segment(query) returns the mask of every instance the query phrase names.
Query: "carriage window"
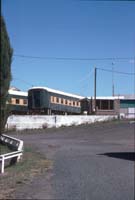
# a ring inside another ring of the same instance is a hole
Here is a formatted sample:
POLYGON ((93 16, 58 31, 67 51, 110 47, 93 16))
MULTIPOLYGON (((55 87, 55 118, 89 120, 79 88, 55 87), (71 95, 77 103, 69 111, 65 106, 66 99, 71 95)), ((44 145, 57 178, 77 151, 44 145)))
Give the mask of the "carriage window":
POLYGON ((54 96, 51 96, 51 102, 54 102, 54 96))
POLYGON ((9 98, 8 103, 12 103, 12 98, 9 98))
POLYGON ((23 104, 27 105, 25 104, 27 104, 27 100, 25 98, 23 101, 23 104))
POLYGON ((59 102, 59 98, 57 96, 56 101, 58 104, 59 102))
POLYGON ((41 100, 40 91, 34 91, 34 99, 35 107, 40 107, 41 105, 41 100))
POLYGON ((32 95, 30 93, 28 96, 28 107, 30 108, 32 105, 32 95))
POLYGON ((80 102, 77 102, 77 106, 80 106, 80 102))
POLYGON ((16 104, 19 104, 20 103, 19 99, 16 99, 16 104))

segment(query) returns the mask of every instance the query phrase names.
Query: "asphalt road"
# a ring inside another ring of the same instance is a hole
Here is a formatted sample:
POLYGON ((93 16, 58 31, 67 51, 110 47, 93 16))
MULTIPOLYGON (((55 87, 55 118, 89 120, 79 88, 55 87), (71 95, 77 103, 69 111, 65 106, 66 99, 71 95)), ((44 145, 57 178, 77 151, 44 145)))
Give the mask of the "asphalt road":
POLYGON ((74 127, 55 129, 48 129, 41 131, 28 131, 25 133, 17 134, 18 137, 24 140, 25 145, 31 145, 36 147, 41 153, 45 154, 48 158, 53 160, 53 167, 47 173, 35 178, 33 181, 26 185, 20 187, 15 194, 17 199, 21 198, 26 199, 42 199, 75 200, 134 200, 134 163, 135 159, 134 146, 134 132, 135 124, 131 124, 128 122, 122 122, 120 123, 112 122, 110 123, 106 123, 94 125, 86 125, 74 127))

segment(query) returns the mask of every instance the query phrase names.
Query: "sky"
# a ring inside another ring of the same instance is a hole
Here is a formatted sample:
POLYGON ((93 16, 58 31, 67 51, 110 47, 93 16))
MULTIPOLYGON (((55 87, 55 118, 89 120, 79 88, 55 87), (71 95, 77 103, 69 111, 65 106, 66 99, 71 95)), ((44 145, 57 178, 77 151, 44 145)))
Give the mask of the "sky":
POLYGON ((112 86, 114 81, 114 92, 116 95, 125 94, 134 94, 134 85, 135 61, 135 1, 107 1, 63 0, 2 0, 2 14, 5 20, 10 40, 11 45, 14 51, 12 64, 11 68, 12 72, 12 79, 11 86, 14 86, 24 91, 26 91, 33 86, 43 86, 48 87, 66 92, 87 96, 94 96, 94 68, 101 68, 111 70, 113 69, 114 73, 97 69, 97 96, 112 96, 112 86), (130 74, 120 74, 115 72, 121 72, 132 73, 130 74), (19 57, 18 55, 29 56, 27 57, 19 57))

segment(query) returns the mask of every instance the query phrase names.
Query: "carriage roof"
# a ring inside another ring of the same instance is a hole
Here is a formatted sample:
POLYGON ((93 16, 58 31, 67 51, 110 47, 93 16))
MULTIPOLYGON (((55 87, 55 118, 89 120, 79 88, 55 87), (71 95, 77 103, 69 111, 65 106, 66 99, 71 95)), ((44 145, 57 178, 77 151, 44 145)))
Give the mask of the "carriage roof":
POLYGON ((73 94, 64 92, 62 91, 57 90, 46 87, 32 87, 31 89, 30 87, 30 91, 32 89, 42 89, 47 91, 50 92, 62 95, 72 97, 81 99, 85 97, 82 96, 73 94))

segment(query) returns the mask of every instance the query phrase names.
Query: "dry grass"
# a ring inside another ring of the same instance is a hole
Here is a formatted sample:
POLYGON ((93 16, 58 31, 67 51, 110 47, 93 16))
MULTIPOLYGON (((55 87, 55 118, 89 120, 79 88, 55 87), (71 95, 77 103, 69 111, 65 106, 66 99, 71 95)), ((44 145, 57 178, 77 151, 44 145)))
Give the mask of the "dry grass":
POLYGON ((52 166, 52 162, 49 160, 48 160, 42 155, 34 150, 30 148, 26 148, 24 151, 24 153, 23 157, 21 161, 15 165, 11 166, 6 166, 5 168, 5 172, 4 174, 0 174, 0 189, 1 187, 0 195, 0 199, 8 199, 13 197, 13 193, 17 187, 17 186, 21 184, 25 184, 31 181, 34 177, 43 173, 47 170, 52 166))

